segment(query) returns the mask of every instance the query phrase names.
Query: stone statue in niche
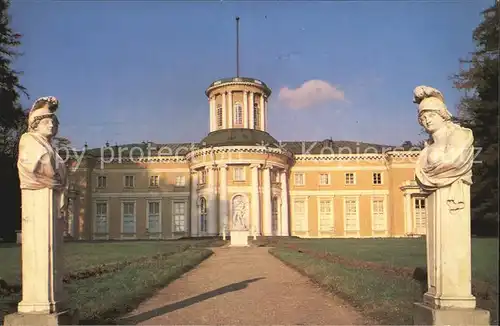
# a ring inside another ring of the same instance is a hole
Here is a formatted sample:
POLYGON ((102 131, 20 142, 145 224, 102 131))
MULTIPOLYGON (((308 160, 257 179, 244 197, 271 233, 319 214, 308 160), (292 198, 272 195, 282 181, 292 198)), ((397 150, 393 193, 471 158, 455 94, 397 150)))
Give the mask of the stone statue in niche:
POLYGON ((233 229, 236 230, 247 230, 246 220, 247 214, 247 207, 245 199, 240 194, 233 199, 233 229))
POLYGON ((63 211, 67 204, 66 196, 68 187, 66 165, 53 146, 51 141, 58 133, 59 122, 54 112, 58 109, 59 101, 54 97, 50 96, 37 99, 30 110, 28 118, 28 131, 21 136, 19 146, 19 153, 18 166, 21 189, 36 190, 47 188, 53 189, 59 212, 63 211))
POLYGON ((414 89, 414 103, 418 104, 418 121, 430 136, 429 140, 419 156, 415 172, 417 182, 422 190, 430 193, 440 188, 451 186, 447 203, 449 211, 453 214, 471 204, 465 202, 464 197, 472 182, 472 168, 474 157, 473 135, 470 129, 464 128, 451 121, 452 115, 448 110, 441 92, 434 88, 427 86, 419 86, 414 89))

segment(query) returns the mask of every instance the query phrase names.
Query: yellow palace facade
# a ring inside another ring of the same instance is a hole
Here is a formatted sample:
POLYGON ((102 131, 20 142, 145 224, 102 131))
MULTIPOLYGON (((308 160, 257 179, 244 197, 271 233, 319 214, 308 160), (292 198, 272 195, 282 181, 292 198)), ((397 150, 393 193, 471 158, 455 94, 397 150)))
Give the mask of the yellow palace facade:
POLYGON ((67 234, 73 238, 84 240, 173 239, 183 237, 199 237, 229 234, 236 211, 241 215, 251 235, 274 236, 295 236, 309 238, 354 237, 401 237, 425 234, 425 195, 421 193, 414 180, 414 164, 419 152, 403 150, 380 145, 343 141, 289 141, 279 142, 267 132, 268 100, 272 92, 264 82, 251 78, 237 77, 214 81, 206 91, 210 116, 208 135, 198 143, 164 144, 143 143, 86 150, 78 165, 75 158, 70 166, 70 202, 67 215, 67 234))

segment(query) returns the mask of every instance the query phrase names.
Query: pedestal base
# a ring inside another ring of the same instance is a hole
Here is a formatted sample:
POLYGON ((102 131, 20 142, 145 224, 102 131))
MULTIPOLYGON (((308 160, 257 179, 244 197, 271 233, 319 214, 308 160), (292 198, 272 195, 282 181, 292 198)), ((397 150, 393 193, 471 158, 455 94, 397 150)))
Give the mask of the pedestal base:
POLYGON ((230 247, 248 247, 248 241, 249 231, 247 230, 231 230, 230 233, 230 247))
POLYGON ((434 309, 422 303, 414 303, 413 325, 442 325, 467 326, 465 325, 483 326, 490 325, 490 315, 489 311, 481 309, 462 309, 458 308, 434 309))
POLYGON ((79 325, 78 310, 67 310, 57 313, 48 314, 42 313, 15 313, 4 316, 4 326, 31 326, 35 325, 40 326, 48 326, 71 325, 79 325))

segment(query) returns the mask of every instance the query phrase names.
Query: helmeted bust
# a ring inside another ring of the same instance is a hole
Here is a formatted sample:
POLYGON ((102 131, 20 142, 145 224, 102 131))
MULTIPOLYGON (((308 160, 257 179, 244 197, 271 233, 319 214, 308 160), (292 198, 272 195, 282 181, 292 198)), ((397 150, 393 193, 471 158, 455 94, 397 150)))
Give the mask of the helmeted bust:
POLYGON ((451 121, 452 116, 446 107, 442 93, 437 89, 427 86, 419 86, 414 89, 414 103, 418 104, 418 118, 419 122, 430 136, 429 140, 419 156, 415 172, 416 180, 423 191, 431 192, 444 187, 451 186, 450 197, 447 202, 451 212, 464 208, 464 202, 462 184, 472 185, 472 168, 474 156, 473 135, 470 129, 462 127, 451 121))
POLYGON ((59 101, 54 97, 50 96, 40 98, 35 101, 28 115, 28 131, 21 136, 19 146, 19 156, 17 165, 19 170, 20 188, 27 190, 37 190, 47 188, 53 189, 60 195, 61 203, 60 207, 62 208, 64 203, 64 196, 67 186, 67 174, 64 162, 52 145, 51 141, 58 131, 59 122, 55 113, 59 105, 59 101))

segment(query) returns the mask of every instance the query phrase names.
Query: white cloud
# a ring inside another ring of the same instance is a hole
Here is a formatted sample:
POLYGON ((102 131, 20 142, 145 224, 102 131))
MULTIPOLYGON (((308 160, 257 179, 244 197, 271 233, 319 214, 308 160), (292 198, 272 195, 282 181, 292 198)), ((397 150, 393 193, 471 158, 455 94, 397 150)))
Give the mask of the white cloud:
POLYGON ((324 103, 332 101, 345 101, 344 92, 338 89, 334 86, 325 81, 319 80, 310 80, 305 82, 299 87, 295 89, 290 89, 286 87, 281 88, 278 95, 278 99, 286 104, 290 109, 303 109, 312 107, 324 103))

